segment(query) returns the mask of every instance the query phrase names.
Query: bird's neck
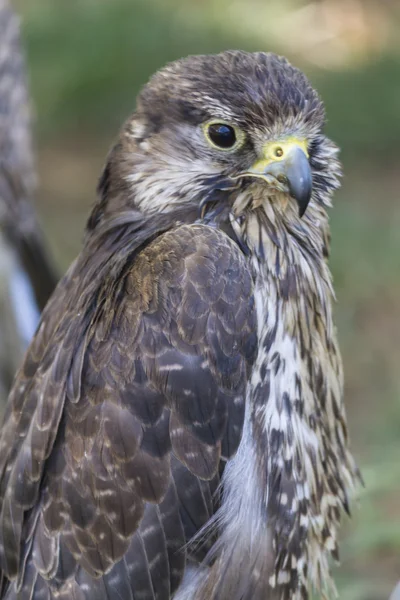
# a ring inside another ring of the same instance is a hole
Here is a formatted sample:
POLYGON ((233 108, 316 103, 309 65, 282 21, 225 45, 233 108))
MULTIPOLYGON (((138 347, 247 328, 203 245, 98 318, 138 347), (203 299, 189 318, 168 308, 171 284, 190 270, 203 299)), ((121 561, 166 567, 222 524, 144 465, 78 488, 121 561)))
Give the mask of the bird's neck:
MULTIPOLYGON (((250 252, 251 267, 254 275, 258 325, 259 349, 248 390, 247 411, 243 439, 237 455, 227 467, 224 485, 225 503, 235 515, 242 514, 241 549, 246 548, 246 533, 248 537, 249 565, 271 588, 294 591, 293 598, 303 598, 300 591, 311 583, 318 588, 324 588, 329 580, 328 556, 337 554, 336 538, 341 506, 347 507, 347 491, 353 487, 354 467, 348 448, 344 409, 342 401, 342 369, 332 318, 332 285, 324 248, 327 237, 327 222, 317 221, 315 213, 310 216, 307 223, 290 232, 278 218, 272 223, 254 211, 238 226, 250 252)), ((235 535, 230 522, 220 543, 228 545, 235 535)))

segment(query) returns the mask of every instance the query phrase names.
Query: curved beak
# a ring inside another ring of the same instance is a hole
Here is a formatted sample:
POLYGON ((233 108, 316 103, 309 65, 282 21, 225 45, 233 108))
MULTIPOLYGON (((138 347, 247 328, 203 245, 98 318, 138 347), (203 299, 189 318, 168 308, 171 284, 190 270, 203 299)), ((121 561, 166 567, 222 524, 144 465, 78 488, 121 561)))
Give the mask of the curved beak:
POLYGON ((312 174, 308 156, 306 143, 301 140, 292 140, 279 142, 267 143, 263 150, 264 158, 258 160, 248 172, 242 175, 257 177, 263 179, 272 186, 281 191, 286 191, 297 201, 300 218, 304 215, 311 197, 312 189, 312 174))
POLYGON ((300 148, 296 148, 288 155, 285 166, 285 175, 287 179, 289 191, 290 195, 296 200, 299 208, 299 214, 301 218, 304 215, 311 197, 312 189, 312 174, 308 158, 300 148))

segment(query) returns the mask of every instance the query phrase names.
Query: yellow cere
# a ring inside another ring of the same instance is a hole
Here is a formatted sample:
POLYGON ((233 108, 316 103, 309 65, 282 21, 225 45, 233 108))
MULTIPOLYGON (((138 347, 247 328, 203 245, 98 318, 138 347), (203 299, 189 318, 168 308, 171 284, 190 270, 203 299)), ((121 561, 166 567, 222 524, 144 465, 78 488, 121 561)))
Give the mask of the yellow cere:
POLYGON ((259 171, 257 170, 263 171, 265 167, 272 163, 282 161, 289 155, 292 149, 299 148, 304 152, 308 159, 309 156, 306 140, 292 137, 266 143, 263 148, 263 158, 255 162, 251 170, 259 171))

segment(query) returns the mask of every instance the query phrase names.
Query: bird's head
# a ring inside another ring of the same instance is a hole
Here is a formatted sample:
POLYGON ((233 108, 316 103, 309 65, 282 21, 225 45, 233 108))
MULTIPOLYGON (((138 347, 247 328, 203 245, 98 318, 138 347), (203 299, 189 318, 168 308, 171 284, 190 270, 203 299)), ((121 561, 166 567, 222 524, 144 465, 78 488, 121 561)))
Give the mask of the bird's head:
POLYGON ((139 95, 136 111, 123 128, 118 141, 111 153, 99 187, 102 198, 99 205, 102 213, 133 207, 147 216, 185 206, 199 208, 198 215, 205 215, 210 206, 214 208, 221 202, 228 202, 237 213, 262 205, 298 221, 305 213, 310 201, 317 205, 329 204, 330 193, 338 186, 339 165, 336 158, 336 147, 323 135, 324 109, 321 100, 302 72, 295 68, 285 59, 272 54, 231 51, 213 56, 192 56, 170 64, 155 74, 139 95))

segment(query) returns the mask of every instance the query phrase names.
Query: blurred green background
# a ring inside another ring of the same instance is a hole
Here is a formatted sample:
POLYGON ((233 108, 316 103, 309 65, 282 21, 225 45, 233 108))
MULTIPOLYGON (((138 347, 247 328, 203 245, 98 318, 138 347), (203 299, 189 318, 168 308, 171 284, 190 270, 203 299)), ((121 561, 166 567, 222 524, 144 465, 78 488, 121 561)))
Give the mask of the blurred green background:
POLYGON ((171 60, 192 53, 208 53, 230 48, 270 50, 285 54, 306 72, 325 100, 328 114, 328 134, 341 146, 345 177, 331 214, 333 239, 332 266, 338 300, 336 312, 346 374, 346 399, 354 451, 362 468, 366 484, 351 523, 344 524, 341 568, 335 572, 342 600, 386 600, 400 576, 400 124, 400 1, 322 0, 309 3, 297 0, 20 0, 15 3, 23 19, 23 37, 26 46, 34 106, 39 177, 38 208, 61 271, 65 269, 80 249, 83 227, 95 194, 96 184, 106 153, 122 122, 134 108, 136 94, 152 72, 171 60))

